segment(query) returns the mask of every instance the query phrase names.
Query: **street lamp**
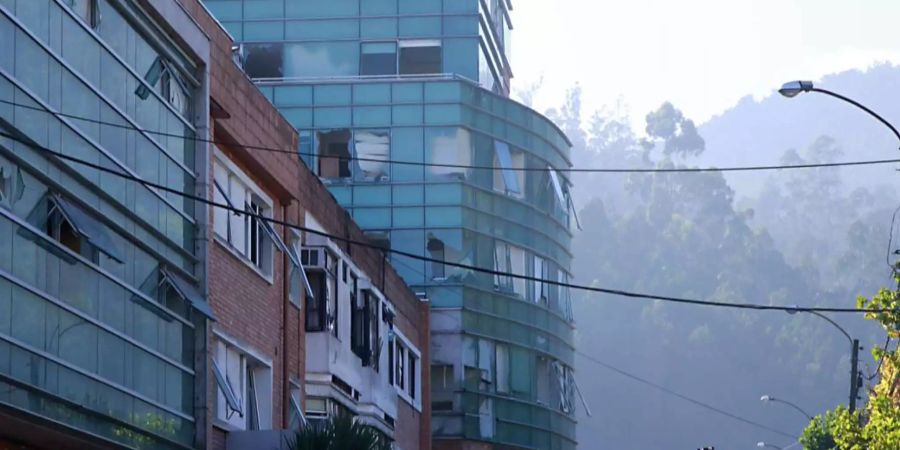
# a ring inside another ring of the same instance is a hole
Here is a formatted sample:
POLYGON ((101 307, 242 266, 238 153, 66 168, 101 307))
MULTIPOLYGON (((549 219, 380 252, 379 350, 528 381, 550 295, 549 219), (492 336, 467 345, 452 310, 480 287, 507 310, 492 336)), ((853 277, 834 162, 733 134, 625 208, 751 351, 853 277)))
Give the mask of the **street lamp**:
POLYGON ((861 348, 859 344, 859 340, 851 337, 847 331, 834 321, 825 315, 817 311, 805 310, 796 306, 786 311, 790 314, 795 314, 798 312, 805 312, 816 316, 828 322, 840 331, 848 340, 851 346, 851 359, 849 409, 851 413, 855 411, 856 407, 856 402, 858 395, 858 390, 862 383, 861 376, 858 369, 858 355, 861 348))
POLYGON ((778 446, 761 441, 757 443, 757 447, 762 448, 772 448, 780 450, 783 450, 783 448, 778 446))
POLYGON ((812 81, 792 81, 784 84, 778 92, 782 95, 788 98, 792 98, 802 93, 809 92, 818 92, 841 100, 851 104, 864 111, 875 118, 890 129, 896 137, 900 140, 900 132, 890 123, 882 117, 867 107, 847 97, 825 89, 815 87, 812 81))
POLYGON ((795 404, 791 402, 785 400, 779 399, 769 395, 763 395, 760 399, 760 401, 765 402, 775 402, 784 404, 789 406, 796 410, 802 414, 811 421, 813 417, 801 408, 795 404))

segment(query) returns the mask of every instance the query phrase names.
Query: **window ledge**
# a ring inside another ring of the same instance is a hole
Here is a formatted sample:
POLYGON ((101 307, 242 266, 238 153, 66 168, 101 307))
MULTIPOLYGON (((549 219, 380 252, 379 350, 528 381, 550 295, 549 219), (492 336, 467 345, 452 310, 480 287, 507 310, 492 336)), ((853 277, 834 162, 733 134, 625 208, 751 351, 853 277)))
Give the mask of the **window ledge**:
MULTIPOLYGON (((273 275, 267 275, 257 266, 250 262, 246 257, 241 254, 228 243, 222 240, 219 236, 214 234, 214 239, 217 244, 250 269, 265 281, 271 286, 274 285, 274 279, 273 275)), ((275 265, 273 260, 273 262, 273 268, 275 265)))

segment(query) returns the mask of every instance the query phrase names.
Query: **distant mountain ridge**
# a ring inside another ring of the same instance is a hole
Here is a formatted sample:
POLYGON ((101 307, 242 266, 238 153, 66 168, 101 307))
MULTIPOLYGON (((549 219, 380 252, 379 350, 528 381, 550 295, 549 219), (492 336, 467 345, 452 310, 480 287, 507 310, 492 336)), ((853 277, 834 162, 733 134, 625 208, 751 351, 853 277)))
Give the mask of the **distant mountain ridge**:
MULTIPOLYGON (((701 166, 733 166, 778 164, 785 151, 791 148, 801 150, 807 147, 821 135, 833 136, 845 153, 838 159, 844 161, 894 158, 900 156, 900 144, 890 131, 864 112, 837 99, 814 93, 803 94, 791 99, 785 98, 774 92, 759 102, 750 96, 744 97, 732 108, 702 124, 699 129, 707 144, 705 153, 689 162, 701 166)), ((900 67, 887 63, 880 63, 863 70, 850 70, 823 77, 816 85, 857 100, 900 128, 900 67)), ((845 168, 845 180, 849 187, 893 183, 891 176, 897 176, 895 165, 845 168)), ((741 195, 755 195, 765 178, 756 174, 728 174, 729 183, 741 195)))

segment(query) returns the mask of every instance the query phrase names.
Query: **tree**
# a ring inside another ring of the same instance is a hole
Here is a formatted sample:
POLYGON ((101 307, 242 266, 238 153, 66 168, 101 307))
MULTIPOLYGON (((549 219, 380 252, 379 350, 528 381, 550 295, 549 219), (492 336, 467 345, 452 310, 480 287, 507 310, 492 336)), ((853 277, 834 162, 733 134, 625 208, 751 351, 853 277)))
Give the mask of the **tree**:
MULTIPOLYGON (((900 393, 897 389, 900 382, 900 355, 897 350, 892 350, 876 348, 873 352, 874 358, 880 362, 880 380, 870 394, 868 404, 863 412, 850 413, 847 409, 840 407, 813 420, 804 431, 800 441, 807 450, 824 450, 834 448, 841 450, 895 450, 900 448, 900 393)), ((881 310, 886 312, 867 312, 865 318, 879 322, 890 338, 900 338, 900 296, 897 291, 882 288, 871 300, 861 296, 857 300, 857 308, 881 310)), ((900 287, 900 273, 894 272, 894 278, 900 287)))
POLYGON ((380 432, 371 426, 365 425, 346 414, 341 414, 317 425, 307 425, 297 432, 293 439, 288 442, 288 450, 391 450, 391 444, 380 432))

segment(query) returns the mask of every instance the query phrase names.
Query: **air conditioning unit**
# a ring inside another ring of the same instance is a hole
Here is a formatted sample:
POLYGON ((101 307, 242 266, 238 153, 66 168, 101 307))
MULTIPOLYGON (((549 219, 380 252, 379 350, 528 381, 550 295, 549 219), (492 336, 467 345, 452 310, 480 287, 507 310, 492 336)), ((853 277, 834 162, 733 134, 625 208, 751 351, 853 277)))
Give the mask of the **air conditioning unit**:
POLYGON ((301 262, 306 269, 316 269, 326 271, 327 251, 324 247, 304 247, 301 251, 301 262))

